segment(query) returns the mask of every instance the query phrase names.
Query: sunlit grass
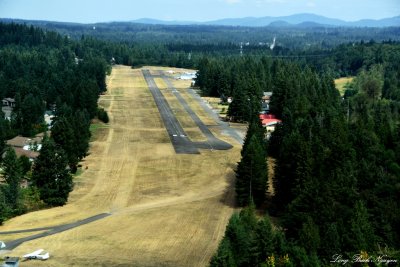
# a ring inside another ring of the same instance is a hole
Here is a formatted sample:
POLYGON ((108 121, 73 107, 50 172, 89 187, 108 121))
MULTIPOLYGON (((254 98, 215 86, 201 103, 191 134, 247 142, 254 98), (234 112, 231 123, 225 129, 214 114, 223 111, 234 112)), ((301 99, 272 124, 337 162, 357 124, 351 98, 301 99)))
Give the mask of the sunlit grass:
POLYGON ((337 90, 341 93, 339 94, 343 96, 346 89, 346 86, 352 82, 354 78, 355 77, 342 77, 344 78, 335 79, 335 85, 337 89, 337 90))

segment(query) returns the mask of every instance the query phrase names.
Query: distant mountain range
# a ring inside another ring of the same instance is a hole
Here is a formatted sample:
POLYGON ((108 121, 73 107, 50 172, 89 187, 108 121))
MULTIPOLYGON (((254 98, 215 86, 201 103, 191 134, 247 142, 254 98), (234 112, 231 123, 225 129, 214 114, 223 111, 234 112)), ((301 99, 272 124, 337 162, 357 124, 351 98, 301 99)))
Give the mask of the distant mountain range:
POLYGON ((377 20, 369 19, 365 19, 351 22, 338 19, 330 18, 313 14, 304 13, 302 14, 297 14, 289 16, 273 17, 268 16, 266 17, 256 17, 234 18, 230 18, 204 22, 184 21, 166 21, 146 18, 130 21, 136 23, 150 24, 173 25, 210 25, 233 26, 261 27, 265 26, 278 27, 353 27, 400 27, 400 16, 399 16, 377 20))
MULTIPOLYGON (((302 28, 329 27, 376 27, 380 28, 387 27, 400 27, 400 16, 378 20, 366 19, 355 21, 346 21, 308 13, 302 13, 288 16, 272 17, 271 16, 261 17, 229 18, 203 22, 173 20, 175 21, 160 20, 148 18, 144 18, 128 21, 119 21, 115 23, 132 23, 158 25, 204 25, 227 26, 261 27, 291 28, 289 27, 302 28)), ((56 22, 37 20, 28 20, 8 18, 0 18, 0 22, 10 22, 40 24, 52 23, 56 24, 81 25, 89 25, 106 24, 109 22, 90 23, 86 24, 67 22, 56 22)))

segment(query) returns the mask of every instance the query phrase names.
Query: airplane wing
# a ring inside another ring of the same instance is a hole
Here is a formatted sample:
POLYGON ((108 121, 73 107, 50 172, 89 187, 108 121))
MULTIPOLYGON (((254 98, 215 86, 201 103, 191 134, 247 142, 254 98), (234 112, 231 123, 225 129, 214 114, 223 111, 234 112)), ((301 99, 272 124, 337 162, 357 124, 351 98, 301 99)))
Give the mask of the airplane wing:
POLYGON ((42 255, 37 255, 37 259, 43 260, 47 260, 49 257, 49 253, 48 252, 42 255))
POLYGON ((37 258, 38 255, 44 251, 44 249, 40 249, 38 250, 37 250, 31 253, 24 255, 23 258, 27 258, 28 259, 33 258, 31 259, 37 258))

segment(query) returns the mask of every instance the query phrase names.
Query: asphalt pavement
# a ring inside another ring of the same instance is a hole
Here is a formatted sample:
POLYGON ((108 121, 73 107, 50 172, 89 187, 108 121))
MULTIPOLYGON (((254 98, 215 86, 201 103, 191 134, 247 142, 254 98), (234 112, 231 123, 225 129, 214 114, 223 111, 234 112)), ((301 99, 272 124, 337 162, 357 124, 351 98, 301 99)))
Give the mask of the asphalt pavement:
POLYGON ((227 150, 232 148, 232 145, 215 137, 209 129, 191 108, 179 92, 173 85, 169 78, 163 75, 152 75, 149 70, 143 70, 142 72, 155 101, 168 133, 171 141, 177 154, 197 154, 199 153, 198 149, 223 150, 227 150), (175 96, 203 134, 207 139, 207 141, 201 142, 193 142, 187 135, 172 111, 168 103, 154 81, 154 77, 159 77, 163 78, 167 85, 169 90, 171 90, 175 96))
POLYGON ((198 154, 200 153, 192 141, 190 140, 178 121, 165 98, 157 86, 152 75, 149 70, 142 70, 145 79, 152 94, 162 119, 166 128, 172 144, 177 154, 198 154))
POLYGON ((44 237, 59 233, 83 225, 102 219, 111 215, 112 214, 106 213, 102 213, 73 223, 67 224, 51 227, 38 228, 23 230, 8 231, 4 232, 0 232, 0 236, 2 235, 11 234, 31 232, 36 232, 38 231, 49 230, 44 232, 25 237, 10 241, 5 243, 6 247, 2 250, 12 250, 20 245, 25 242, 44 237))

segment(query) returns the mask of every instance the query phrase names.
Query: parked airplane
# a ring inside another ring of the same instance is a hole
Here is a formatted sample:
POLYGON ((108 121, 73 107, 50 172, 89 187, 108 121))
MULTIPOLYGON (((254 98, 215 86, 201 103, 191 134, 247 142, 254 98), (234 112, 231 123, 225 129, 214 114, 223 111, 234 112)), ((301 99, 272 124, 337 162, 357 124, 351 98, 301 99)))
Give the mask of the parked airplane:
POLYGON ((40 254, 45 250, 42 249, 38 249, 40 250, 37 250, 31 253, 24 255, 23 258, 28 259, 26 260, 32 259, 47 260, 49 258, 49 254, 48 252, 44 254, 40 254))

